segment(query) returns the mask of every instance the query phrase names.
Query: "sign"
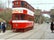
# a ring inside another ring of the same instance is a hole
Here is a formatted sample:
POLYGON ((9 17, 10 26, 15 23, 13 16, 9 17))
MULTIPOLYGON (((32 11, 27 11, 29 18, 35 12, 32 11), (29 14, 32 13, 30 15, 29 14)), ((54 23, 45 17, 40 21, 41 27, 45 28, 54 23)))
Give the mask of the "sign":
POLYGON ((16 10, 16 9, 11 12, 13 13, 23 13, 23 10, 16 10))

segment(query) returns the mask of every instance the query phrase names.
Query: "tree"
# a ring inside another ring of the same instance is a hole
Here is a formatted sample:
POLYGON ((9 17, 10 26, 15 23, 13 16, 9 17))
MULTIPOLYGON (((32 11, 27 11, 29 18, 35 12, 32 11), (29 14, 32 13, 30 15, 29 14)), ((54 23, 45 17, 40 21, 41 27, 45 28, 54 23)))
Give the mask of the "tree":
POLYGON ((0 18, 4 19, 7 23, 8 23, 11 18, 12 12, 12 10, 7 8, 8 9, 4 9, 4 10, 0 12, 0 18))

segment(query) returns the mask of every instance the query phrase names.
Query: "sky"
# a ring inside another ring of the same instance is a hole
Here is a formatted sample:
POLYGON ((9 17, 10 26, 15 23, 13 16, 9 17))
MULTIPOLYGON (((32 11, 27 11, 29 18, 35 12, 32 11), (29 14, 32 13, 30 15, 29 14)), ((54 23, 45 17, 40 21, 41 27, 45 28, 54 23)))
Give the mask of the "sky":
MULTIPOLYGON (((54 0, 24 0, 26 1, 36 9, 48 10, 52 9, 53 7, 54 9, 54 0)), ((8 0, 0 0, 0 4, 1 2, 5 4, 3 5, 6 5, 8 8, 8 0)), ((9 6, 11 9, 12 3, 13 0, 9 0, 9 6)))
MULTIPOLYGON (((36 9, 48 10, 52 9, 53 7, 54 9, 54 0, 24 0, 26 1, 36 9)), ((8 8, 8 0, 0 0, 0 4, 1 2, 4 3, 8 8)), ((13 0, 9 0, 9 6, 11 9, 12 3, 13 0)))
MULTIPOLYGON (((36 9, 46 10, 49 11, 50 9, 54 9, 54 0, 24 0, 26 1, 32 6, 36 9)), ((0 3, 3 3, 7 8, 8 6, 8 0, 0 0, 0 3)), ((14 0, 9 0, 9 6, 11 9, 12 5, 12 1, 14 0)), ((46 16, 46 15, 45 14, 45 16, 46 16)), ((49 16, 48 15, 48 17, 49 17, 49 16)))
POLYGON ((54 0, 34 0, 36 1, 33 0, 29 2, 29 0, 27 0, 34 8, 39 9, 45 10, 49 10, 53 8, 54 8, 54 0))

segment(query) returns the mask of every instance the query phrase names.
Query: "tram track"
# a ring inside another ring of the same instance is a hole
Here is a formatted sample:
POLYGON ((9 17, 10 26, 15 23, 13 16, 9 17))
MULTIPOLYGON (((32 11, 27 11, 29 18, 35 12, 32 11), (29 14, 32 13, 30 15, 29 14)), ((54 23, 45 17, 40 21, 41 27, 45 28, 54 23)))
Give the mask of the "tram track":
MULTIPOLYGON (((33 31, 35 30, 32 30, 28 32, 28 34, 30 32, 32 32, 29 36, 36 32, 38 32, 37 29, 34 33, 33 31)), ((17 37, 17 35, 13 35, 15 36, 13 37, 9 37, 15 39, 13 38, 17 37)), ((39 27, 38 31, 40 29, 39 27)), ((27 33, 27 32, 26 33, 22 33, 25 34, 27 33)), ((19 35, 18 36, 19 36, 22 34, 19 35)), ((22 38, 23 38, 23 37, 22 36, 22 38)), ((27 37, 26 36, 26 38, 27 38, 27 37)))
MULTIPOLYGON (((39 38, 41 39, 44 39, 45 37, 46 31, 47 30, 43 31, 43 35, 39 38)), ((49 29, 47 28, 49 27, 45 28, 45 29, 49 29)))
POLYGON ((0 38, 5 37, 3 36, 8 35, 12 33, 13 32, 10 32, 6 33, 2 33, 2 35, 0 35, 0 38))
MULTIPOLYGON (((20 36, 20 35, 30 33, 32 34, 30 34, 25 37, 20 37, 24 39, 24 38, 28 38, 34 34, 34 33, 38 32, 38 30, 42 30, 40 29, 41 27, 40 26, 43 24, 39 25, 39 27, 37 30, 37 28, 38 26, 37 25, 35 25, 36 26, 34 29, 24 33, 14 33, 10 32, 12 33, 7 33, 7 34, 2 36, 1 39, 2 37, 5 39, 12 39, 13 37, 13 39, 20 36), (35 29, 36 31, 34 31, 35 29), (5 36, 6 37, 4 37, 4 36, 5 36)), ((18 39, 19 39, 19 38, 18 37, 18 39)))
POLYGON ((5 39, 10 38, 12 36, 20 34, 21 33, 17 33, 9 32, 3 35, 0 35, 0 39, 4 38, 5 39))
POLYGON ((25 39, 27 39, 32 36, 34 36, 32 35, 37 33, 38 31, 39 33, 42 27, 40 28, 32 33, 32 34, 26 37, 25 39))
POLYGON ((40 35, 41 33, 40 37, 37 37, 41 39, 42 38, 44 38, 42 37, 46 35, 44 35, 45 33, 46 32, 41 29, 42 27, 43 29, 44 25, 41 27, 36 31, 32 34, 26 37, 26 39, 27 39, 34 35, 35 33, 36 35, 39 31, 40 35))
POLYGON ((22 34, 23 33, 15 33, 17 34, 13 34, 5 38, 8 39, 15 36, 22 34))
POLYGON ((21 35, 19 34, 14 34, 16 35, 12 35, 6 38, 7 39, 14 37, 18 35, 21 35))

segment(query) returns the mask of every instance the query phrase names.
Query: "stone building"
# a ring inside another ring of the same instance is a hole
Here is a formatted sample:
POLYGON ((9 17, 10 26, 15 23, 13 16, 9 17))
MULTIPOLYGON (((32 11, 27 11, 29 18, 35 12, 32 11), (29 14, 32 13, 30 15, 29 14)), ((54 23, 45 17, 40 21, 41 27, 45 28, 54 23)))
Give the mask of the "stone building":
POLYGON ((51 9, 50 12, 51 20, 54 21, 54 9, 51 9))
POLYGON ((43 17, 41 13, 41 10, 40 9, 36 9, 35 12, 35 23, 41 23, 39 24, 43 23, 43 17))

